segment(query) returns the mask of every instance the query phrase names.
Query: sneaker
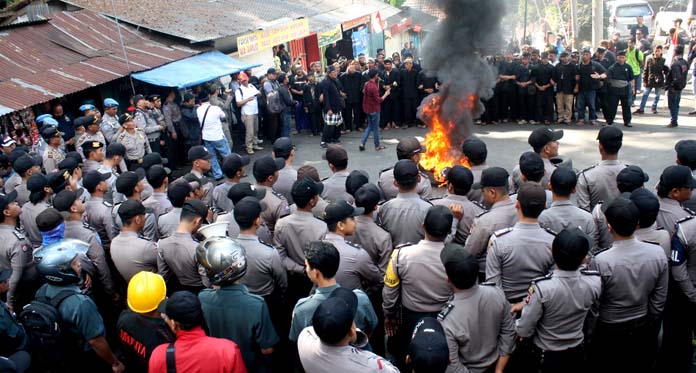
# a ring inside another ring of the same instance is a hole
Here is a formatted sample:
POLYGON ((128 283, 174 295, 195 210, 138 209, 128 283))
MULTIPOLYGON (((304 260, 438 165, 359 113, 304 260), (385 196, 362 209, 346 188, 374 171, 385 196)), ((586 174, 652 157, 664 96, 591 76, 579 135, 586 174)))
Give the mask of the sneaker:
POLYGON ((530 124, 535 125, 540 124, 534 120, 530 120, 529 123, 530 124))
POLYGON ((635 114, 644 114, 644 110, 643 109, 639 109, 637 110, 636 110, 632 113, 635 114))
POLYGON ((255 154, 254 150, 250 148, 251 149, 247 149, 247 151, 246 151, 248 155, 252 155, 255 154))
POLYGON ((255 141, 256 144, 262 144, 264 140, 256 138, 255 141))
POLYGON ((359 144, 359 150, 362 151, 360 152, 365 151, 365 146, 361 144, 360 146, 359 144))
POLYGON ((321 142, 320 145, 320 147, 324 149, 328 148, 328 146, 325 142, 321 142))
POLYGON ((386 149, 386 146, 380 145, 374 148, 376 149, 374 150, 378 151, 386 149))
POLYGON ((260 146, 256 145, 253 145, 253 150, 263 150, 264 148, 260 146))

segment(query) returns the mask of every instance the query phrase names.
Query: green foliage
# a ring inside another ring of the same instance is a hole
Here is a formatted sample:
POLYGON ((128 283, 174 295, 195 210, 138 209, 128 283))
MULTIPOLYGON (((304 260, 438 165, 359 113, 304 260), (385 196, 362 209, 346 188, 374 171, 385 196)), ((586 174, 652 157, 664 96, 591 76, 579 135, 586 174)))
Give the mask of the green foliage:
POLYGON ((389 0, 390 5, 399 8, 401 8, 404 4, 406 0, 389 0))

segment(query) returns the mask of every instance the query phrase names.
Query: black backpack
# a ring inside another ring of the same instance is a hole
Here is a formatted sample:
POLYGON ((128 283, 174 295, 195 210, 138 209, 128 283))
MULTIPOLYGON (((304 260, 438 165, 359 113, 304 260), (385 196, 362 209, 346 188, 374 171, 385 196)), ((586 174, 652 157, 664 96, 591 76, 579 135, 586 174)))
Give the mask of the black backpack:
POLYGON ((19 316, 20 323, 22 323, 29 338, 29 350, 33 357, 37 357, 43 367, 57 367, 64 359, 65 346, 60 323, 62 322, 58 308, 64 299, 70 296, 78 293, 73 290, 64 290, 59 292, 56 296, 49 300, 46 296, 46 287, 42 287, 37 293, 35 299, 25 306, 19 316))

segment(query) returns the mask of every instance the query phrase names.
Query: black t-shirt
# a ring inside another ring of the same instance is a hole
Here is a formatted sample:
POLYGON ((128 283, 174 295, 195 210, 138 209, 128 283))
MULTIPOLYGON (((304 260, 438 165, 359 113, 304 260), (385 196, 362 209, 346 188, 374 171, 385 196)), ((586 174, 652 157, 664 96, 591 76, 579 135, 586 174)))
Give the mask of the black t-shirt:
POLYGON ((140 372, 147 373, 148 369, 148 361, 153 350, 159 345, 175 341, 175 336, 163 319, 159 318, 149 317, 138 314, 129 310, 126 310, 121 313, 117 323, 118 337, 120 342, 123 347, 123 353, 126 358, 124 363, 128 368, 128 372, 140 372))
MULTIPOLYGON (((303 92, 304 88, 307 84, 307 78, 304 74, 302 77, 294 76, 292 80, 290 85, 290 89, 303 92)), ((303 99, 303 95, 302 93, 298 94, 293 93, 292 91, 292 96, 293 100, 298 101, 302 101, 303 99)))
POLYGON ((580 91, 588 91, 597 90, 599 87, 600 79, 594 79, 590 76, 595 72, 599 74, 605 73, 606 69, 598 63, 594 61, 590 61, 587 65, 581 62, 578 65, 578 74, 580 75, 579 88, 580 91))
POLYGON ((576 82, 575 78, 578 73, 577 66, 571 63, 565 64, 559 63, 554 69, 554 73, 553 80, 557 83, 556 90, 561 93, 566 94, 573 94, 573 92, 576 82))
POLYGON ((553 76, 554 67, 548 63, 547 64, 539 63, 534 68, 532 74, 533 79, 537 84, 541 86, 549 84, 549 83, 553 76))

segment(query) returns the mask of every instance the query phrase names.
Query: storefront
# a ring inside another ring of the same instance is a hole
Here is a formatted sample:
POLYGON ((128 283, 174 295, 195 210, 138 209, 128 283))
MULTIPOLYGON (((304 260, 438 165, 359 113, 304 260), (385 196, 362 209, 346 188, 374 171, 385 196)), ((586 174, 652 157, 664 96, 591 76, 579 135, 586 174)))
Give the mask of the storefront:
POLYGON ((387 31, 388 35, 385 36, 385 48, 389 58, 395 51, 400 53, 405 43, 412 41, 412 36, 411 29, 413 25, 413 20, 411 16, 406 18, 403 18, 394 23, 388 22, 387 31))

